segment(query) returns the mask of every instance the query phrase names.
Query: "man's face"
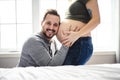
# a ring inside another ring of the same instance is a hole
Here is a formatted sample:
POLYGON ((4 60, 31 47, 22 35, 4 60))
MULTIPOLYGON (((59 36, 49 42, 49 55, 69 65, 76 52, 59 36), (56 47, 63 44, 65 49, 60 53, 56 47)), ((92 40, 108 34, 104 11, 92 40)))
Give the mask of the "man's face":
POLYGON ((43 32, 48 39, 50 39, 55 35, 57 34, 59 28, 59 24, 60 18, 58 16, 54 15, 48 14, 45 19, 41 24, 43 31, 43 32))

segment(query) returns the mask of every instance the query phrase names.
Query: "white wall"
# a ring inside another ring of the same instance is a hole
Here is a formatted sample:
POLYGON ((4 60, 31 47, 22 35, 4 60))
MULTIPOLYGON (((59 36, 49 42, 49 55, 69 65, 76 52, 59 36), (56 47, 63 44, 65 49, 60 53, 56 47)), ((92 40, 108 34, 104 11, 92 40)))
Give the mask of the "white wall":
POLYGON ((91 64, 104 64, 111 63, 109 64, 113 63, 116 63, 116 53, 114 52, 94 52, 94 54, 87 63, 88 65, 91 64))
MULTIPOLYGON (((89 65, 92 64, 104 64, 107 63, 105 64, 110 63, 116 63, 116 57, 115 52, 95 52, 94 54, 88 62, 87 64, 89 65)), ((5 54, 1 53, 0 54, 0 68, 9 68, 16 67, 17 64, 19 60, 20 54, 21 53, 12 52, 14 53, 3 53, 5 54)))
POLYGON ((20 56, 20 53, 18 52, 0 52, 0 68, 9 68, 16 67, 17 64, 20 56))

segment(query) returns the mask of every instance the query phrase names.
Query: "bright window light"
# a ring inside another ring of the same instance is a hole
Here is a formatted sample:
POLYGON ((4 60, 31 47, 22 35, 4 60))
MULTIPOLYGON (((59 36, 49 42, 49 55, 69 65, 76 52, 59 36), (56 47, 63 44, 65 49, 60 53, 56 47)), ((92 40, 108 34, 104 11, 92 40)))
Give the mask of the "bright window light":
POLYGON ((0 51, 20 51, 23 45, 23 44, 28 37, 29 36, 32 34, 32 0, 0 0, 0 51))

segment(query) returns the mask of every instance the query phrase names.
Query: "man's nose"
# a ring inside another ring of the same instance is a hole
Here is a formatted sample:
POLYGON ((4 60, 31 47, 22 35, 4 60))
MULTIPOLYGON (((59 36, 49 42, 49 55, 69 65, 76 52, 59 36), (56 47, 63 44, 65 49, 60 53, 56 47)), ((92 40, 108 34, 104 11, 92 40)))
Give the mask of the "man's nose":
POLYGON ((53 23, 51 26, 50 24, 50 29, 53 29, 54 28, 53 23))

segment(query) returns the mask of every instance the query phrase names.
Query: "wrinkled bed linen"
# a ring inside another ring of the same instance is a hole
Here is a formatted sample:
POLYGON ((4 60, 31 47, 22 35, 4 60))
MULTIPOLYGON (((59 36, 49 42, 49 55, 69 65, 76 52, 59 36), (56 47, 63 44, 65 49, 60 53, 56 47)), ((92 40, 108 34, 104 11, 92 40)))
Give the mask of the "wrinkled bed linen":
POLYGON ((53 67, 54 66, 38 67, 28 67, 24 68, 20 67, 10 68, 0 68, 0 80, 120 80, 120 64, 103 64, 99 65, 92 65, 76 66, 70 66, 72 65, 66 66, 55 66, 53 67))

